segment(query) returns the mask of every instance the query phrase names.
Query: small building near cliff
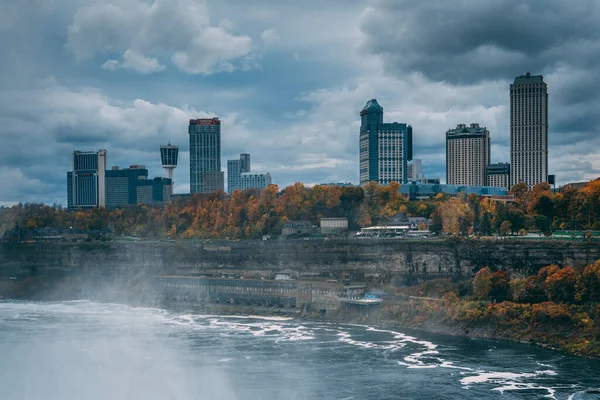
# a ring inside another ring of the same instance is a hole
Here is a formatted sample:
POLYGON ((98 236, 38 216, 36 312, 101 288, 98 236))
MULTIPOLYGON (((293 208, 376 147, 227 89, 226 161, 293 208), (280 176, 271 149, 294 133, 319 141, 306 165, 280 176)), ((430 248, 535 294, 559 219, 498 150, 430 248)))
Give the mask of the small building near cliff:
POLYGON ((281 236, 298 235, 309 235, 318 233, 318 227, 310 221, 304 220, 298 221, 289 221, 283 226, 281 236))
POLYGON ((348 218, 344 217, 340 217, 336 218, 320 218, 320 228, 321 234, 325 234, 342 233, 348 230, 348 218))

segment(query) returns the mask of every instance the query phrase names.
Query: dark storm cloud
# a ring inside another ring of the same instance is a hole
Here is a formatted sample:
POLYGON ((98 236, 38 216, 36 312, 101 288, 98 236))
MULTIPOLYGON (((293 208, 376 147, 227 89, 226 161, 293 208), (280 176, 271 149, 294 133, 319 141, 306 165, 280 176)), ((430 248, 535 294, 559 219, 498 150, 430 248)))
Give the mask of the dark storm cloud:
POLYGON ((399 75, 409 72, 419 72, 434 80, 467 83, 514 76, 515 72, 542 71, 562 63, 584 67, 590 67, 600 60, 599 45, 600 35, 597 0, 564 1, 560 0, 494 0, 488 1, 470 0, 421 1, 417 0, 378 0, 362 15, 361 28, 366 37, 360 48, 367 53, 381 56, 389 73, 399 75))
POLYGON ((550 92, 550 167, 561 182, 592 177, 600 167, 596 151, 600 146, 600 101, 596 65, 600 63, 596 3, 586 0, 576 2, 493 0, 432 1, 374 0, 287 2, 228 0, 46 0, 0 1, 0 54, 6 55, 0 62, 0 172, 0 203, 19 201, 66 202, 65 176, 73 150, 108 150, 108 165, 146 164, 152 176, 162 174, 157 146, 170 140, 180 146, 180 164, 175 173, 176 191, 188 191, 187 119, 217 115, 222 119, 222 162, 249 151, 256 171, 269 171, 280 187, 296 182, 358 181, 358 113, 368 98, 377 97, 385 110, 385 120, 411 123, 415 133, 415 157, 421 158, 426 176, 445 178, 444 132, 458 123, 480 122, 491 130, 494 162, 508 160, 508 86, 515 75, 526 72, 543 73, 550 92), (226 40, 192 40, 213 32, 226 40), (248 56, 261 65, 245 68, 242 61, 248 56), (199 51, 209 44, 212 51, 199 51), (181 57, 173 58, 176 48, 181 57))
MULTIPOLYGON (((543 74, 548 85, 549 99, 549 164, 551 173, 556 173, 560 182, 592 176, 597 173, 597 150, 600 146, 600 112, 600 81, 597 77, 597 67, 600 63, 600 2, 596 0, 563 1, 559 0, 447 0, 438 2, 409 0, 375 0, 361 17, 361 29, 365 36, 360 45, 360 52, 380 57, 387 75, 401 79, 409 73, 421 74, 429 81, 445 81, 460 88, 504 82, 505 106, 508 107, 508 88, 514 76, 530 71, 535 74, 543 74), (574 164, 568 160, 585 158, 574 164)), ((492 141, 507 153, 507 143, 492 141)), ((493 159, 499 159, 498 154, 493 154, 493 159)), ((502 125, 508 128, 506 121, 502 125)))

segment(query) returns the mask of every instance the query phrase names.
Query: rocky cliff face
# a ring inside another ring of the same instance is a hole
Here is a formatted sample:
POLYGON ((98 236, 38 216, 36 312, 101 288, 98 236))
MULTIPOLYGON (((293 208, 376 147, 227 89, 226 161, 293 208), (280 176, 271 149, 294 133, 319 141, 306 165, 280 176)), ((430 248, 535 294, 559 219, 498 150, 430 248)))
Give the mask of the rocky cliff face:
POLYGON ((402 240, 366 240, 349 239, 320 241, 269 241, 203 242, 186 241, 176 242, 143 242, 95 244, 25 244, 0 247, 0 277, 11 275, 27 275, 33 272, 50 271, 93 271, 105 273, 121 273, 134 270, 142 270, 149 275, 194 275, 211 273, 268 274, 283 270, 290 270, 300 275, 336 274, 343 271, 370 274, 401 275, 411 274, 424 277, 434 277, 456 275, 470 275, 485 266, 517 272, 531 272, 549 264, 568 265, 586 265, 600 259, 600 247, 596 244, 542 241, 538 242, 507 240, 445 240, 414 241, 402 240))

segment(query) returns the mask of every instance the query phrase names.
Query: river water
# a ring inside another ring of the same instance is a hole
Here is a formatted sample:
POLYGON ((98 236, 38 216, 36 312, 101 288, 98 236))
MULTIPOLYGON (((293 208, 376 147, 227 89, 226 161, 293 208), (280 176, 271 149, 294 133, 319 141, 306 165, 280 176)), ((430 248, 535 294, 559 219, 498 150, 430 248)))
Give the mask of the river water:
POLYGON ((513 399, 585 399, 600 398, 600 370, 600 362, 565 355, 521 344, 449 337, 418 332, 394 331, 368 326, 304 322, 281 318, 200 315, 118 305, 80 302, 61 303, 0 302, 0 400, 141 399, 145 400, 264 399, 513 399))

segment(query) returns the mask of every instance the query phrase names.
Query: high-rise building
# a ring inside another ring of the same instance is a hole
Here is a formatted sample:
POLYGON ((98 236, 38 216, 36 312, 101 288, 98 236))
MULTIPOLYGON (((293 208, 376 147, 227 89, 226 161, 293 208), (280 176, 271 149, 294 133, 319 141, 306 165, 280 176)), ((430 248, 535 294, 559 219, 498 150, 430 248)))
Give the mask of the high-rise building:
POLYGON ((510 163, 497 163, 488 165, 486 173, 487 173, 487 186, 500 187, 506 188, 510 190, 510 163))
POLYGON ((67 173, 67 198, 68 208, 82 208, 105 207, 106 191, 105 180, 105 176, 107 161, 107 151, 102 149, 97 152, 89 151, 74 151, 72 155, 72 170, 67 173))
POLYGON ((137 183, 139 179, 148 179, 148 171, 144 165, 131 165, 129 168, 121 169, 117 166, 113 166, 111 170, 106 170, 106 207, 118 207, 137 203, 137 183))
POLYGON ((239 179, 241 172, 241 160, 237 159, 238 160, 227 160, 227 192, 232 194, 239 186, 239 179))
POLYGON ((240 154, 240 158, 235 160, 228 160, 227 164, 228 188, 228 193, 233 193, 236 189, 240 189, 240 177, 242 173, 250 172, 250 154, 244 153, 240 154))
POLYGON ((360 184, 365 184, 371 181, 386 185, 393 181, 400 183, 406 183, 408 178, 407 169, 407 163, 412 157, 412 127, 404 123, 383 123, 383 108, 378 104, 376 99, 370 99, 360 112, 361 120, 359 142, 360 184))
POLYGON ((241 155, 240 153, 240 172, 242 173, 251 171, 251 163, 250 154, 246 153, 242 153, 241 155))
POLYGON ((451 185, 486 186, 486 169, 490 162, 490 142, 489 131, 484 127, 480 127, 478 123, 473 123, 468 127, 464 124, 460 124, 454 129, 449 129, 446 133, 446 184, 451 185))
POLYGON ((547 86, 541 75, 533 76, 528 72, 524 75, 516 77, 514 81, 510 86, 510 152, 511 186, 523 181, 531 188, 541 182, 546 182, 548 174, 548 99, 547 86))
POLYGON ((190 149, 190 189, 191 193, 210 193, 224 189, 224 177, 221 168, 221 121, 217 118, 212 118, 208 119, 190 119, 188 128, 190 149))
POLYGON ((140 177, 136 182, 137 196, 137 202, 145 204, 161 204, 170 199, 170 188, 172 185, 172 181, 168 178, 160 177, 156 177, 152 179, 145 179, 144 177, 140 177))
MULTIPOLYGON (((168 145, 160 145, 161 159, 161 163, 166 173, 166 177, 170 179, 174 185, 174 170, 177 166, 178 160, 178 154, 179 146, 171 145, 169 141, 168 145)), ((171 194, 172 192, 172 186, 171 188, 171 194)))
POLYGON ((419 182, 423 180, 424 176, 422 166, 422 160, 420 159, 413 159, 408 162, 407 170, 408 178, 409 181, 414 181, 419 182))
POLYGON ((272 183, 270 173, 251 173, 251 161, 250 154, 242 153, 239 159, 232 160, 228 160, 228 193, 232 193, 236 190, 246 190, 252 188, 262 190, 272 183))

